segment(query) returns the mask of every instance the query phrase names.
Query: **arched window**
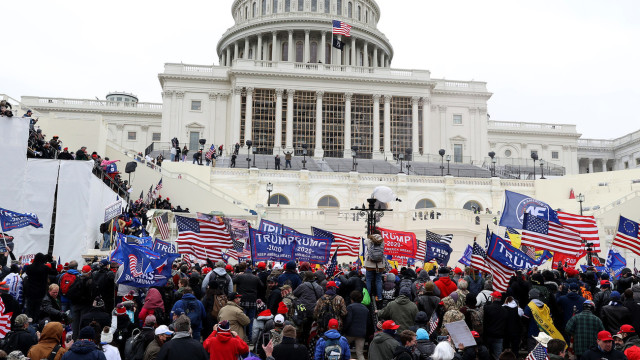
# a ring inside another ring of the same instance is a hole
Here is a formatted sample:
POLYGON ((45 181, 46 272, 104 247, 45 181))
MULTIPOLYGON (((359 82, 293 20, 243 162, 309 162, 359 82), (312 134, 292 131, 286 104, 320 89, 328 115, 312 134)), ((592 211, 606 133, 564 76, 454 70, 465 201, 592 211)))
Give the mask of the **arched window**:
POLYGON ((254 19, 257 15, 257 3, 254 2, 253 5, 252 13, 252 17, 254 17, 254 19))
POLYGON ((310 49, 310 62, 313 63, 317 63, 318 61, 318 46, 317 42, 311 42, 310 49))
POLYGON ((303 62, 303 43, 302 41, 298 41, 296 44, 296 49, 295 47, 296 53, 296 62, 303 62))
POLYGON ((337 15, 342 15, 342 0, 337 0, 337 15))
POLYGON ((272 5, 272 13, 274 14, 278 12, 278 0, 273 0, 272 5))
POLYGON ((291 10, 291 0, 285 0, 285 12, 290 12, 291 10))
POLYGON ((302 0, 298 0, 298 11, 301 12, 304 10, 304 1, 302 0))
POLYGON ((289 61, 288 56, 288 42, 283 42, 282 45, 282 61, 289 61))
POLYGON ((463 209, 470 210, 474 212, 474 213, 482 211, 483 209, 482 205, 479 204, 481 203, 471 200, 473 201, 469 201, 464 204, 463 209))
POLYGON ((422 199, 416 204, 415 209, 434 208, 436 207, 434 202, 432 200, 426 199, 422 199))
POLYGON ((330 11, 330 0, 325 0, 324 5, 325 3, 324 7, 324 11, 325 13, 329 13, 330 11))
POLYGON ((351 18, 353 17, 353 6, 351 2, 349 2, 348 5, 348 17, 351 18))
POLYGON ((261 15, 265 15, 266 13, 266 7, 267 3, 266 0, 262 0, 261 13, 261 15))
POLYGON ((361 21, 361 7, 362 6, 358 5, 357 10, 357 17, 358 21, 361 21))
POLYGON ((311 11, 313 12, 317 12, 317 10, 318 0, 312 0, 311 5, 311 11))
POLYGON ((270 204, 278 206, 279 205, 290 205, 290 203, 287 197, 281 194, 274 194, 269 198, 269 202, 270 204))
POLYGON ((338 208, 340 207, 339 202, 334 196, 327 195, 325 196, 324 196, 318 201, 317 206, 320 208, 338 208))

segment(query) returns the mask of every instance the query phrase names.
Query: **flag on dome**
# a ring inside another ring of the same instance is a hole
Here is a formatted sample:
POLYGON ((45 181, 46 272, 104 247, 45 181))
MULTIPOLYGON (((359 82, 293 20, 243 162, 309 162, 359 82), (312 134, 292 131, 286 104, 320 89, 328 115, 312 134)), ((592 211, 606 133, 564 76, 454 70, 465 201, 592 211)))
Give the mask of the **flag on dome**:
POLYGON ((333 253, 338 249, 338 256, 344 256, 357 257, 359 253, 360 241, 361 238, 356 236, 350 236, 324 230, 316 227, 312 227, 312 231, 314 236, 316 237, 333 239, 331 246, 330 252, 333 253))
POLYGON ((600 240, 599 238, 598 227, 594 216, 584 216, 557 211, 558 218, 563 226, 568 229, 572 230, 580 235, 580 236, 585 242, 585 249, 591 243, 591 253, 597 253, 601 251, 600 240))
POLYGON ((524 212, 522 236, 522 245, 531 246, 541 249, 569 254, 578 254, 583 249, 582 239, 578 234, 571 230, 566 228, 561 225, 524 212))
POLYGON ((624 217, 620 216, 618 225, 618 229, 613 241, 612 246, 615 246, 627 249, 631 251, 637 255, 640 255, 640 246, 639 225, 638 223, 624 217))
POLYGON ((352 26, 351 26, 344 22, 337 20, 333 20, 333 27, 332 32, 333 34, 342 35, 349 37, 351 36, 350 31, 352 26))
POLYGON ((336 38, 334 38, 333 41, 333 47, 339 50, 343 50, 345 45, 345 42, 343 42, 336 38))

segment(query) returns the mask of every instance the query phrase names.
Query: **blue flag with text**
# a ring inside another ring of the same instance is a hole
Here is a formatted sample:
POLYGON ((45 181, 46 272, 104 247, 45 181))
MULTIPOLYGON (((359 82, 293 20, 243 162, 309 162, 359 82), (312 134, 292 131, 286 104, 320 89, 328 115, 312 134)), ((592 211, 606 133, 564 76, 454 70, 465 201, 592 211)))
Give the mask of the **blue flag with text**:
POLYGON ((8 231, 21 228, 28 226, 32 226, 36 228, 42 228, 43 225, 39 222, 37 215, 32 213, 19 213, 1 208, 0 209, 0 223, 3 231, 8 231))
POLYGON ((436 260, 438 264, 447 265, 451 255, 452 249, 448 244, 444 243, 439 243, 431 241, 426 241, 426 255, 424 261, 426 263, 434 259, 436 260))
POLYGON ((495 260, 507 267, 514 270, 529 269, 543 264, 547 260, 552 258, 554 256, 546 249, 538 259, 532 259, 523 252, 513 247, 505 240, 494 234, 491 235, 487 249, 487 255, 492 257, 495 260))
POLYGON ((549 205, 541 201, 528 196, 506 190, 505 193, 505 203, 502 216, 501 216, 499 225, 516 229, 523 229, 523 220, 525 212, 548 221, 554 222, 560 224, 557 214, 549 205))

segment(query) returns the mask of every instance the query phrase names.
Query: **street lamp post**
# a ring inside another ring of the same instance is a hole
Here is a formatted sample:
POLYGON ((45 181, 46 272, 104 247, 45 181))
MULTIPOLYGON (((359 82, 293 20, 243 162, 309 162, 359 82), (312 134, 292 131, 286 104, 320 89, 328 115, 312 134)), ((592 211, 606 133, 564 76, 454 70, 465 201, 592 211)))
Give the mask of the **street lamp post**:
MULTIPOLYGON (((587 262, 588 266, 592 266, 592 244, 583 240, 583 244, 587 245, 586 246, 587 256, 587 262)), ((580 206, 580 214, 582 217, 583 213, 583 207, 582 203, 585 201, 585 197, 581 192, 577 197, 577 201, 579 202, 580 206)))
POLYGON ((268 206, 270 207, 270 195, 273 190, 273 184, 269 182, 266 186, 266 189, 268 193, 268 206))
POLYGON ((357 172, 357 166, 358 164, 356 159, 357 157, 357 146, 353 146, 351 150, 352 160, 352 170, 353 172, 357 172))
POLYGON ((583 213, 583 208, 582 204, 585 200, 585 196, 581 193, 577 196, 577 201, 579 202, 580 206, 580 214, 582 217, 583 213))
POLYGON ((247 145, 248 149, 247 156, 246 161, 247 159, 247 169, 250 169, 251 160, 250 156, 251 148, 253 144, 254 143, 250 140, 246 140, 245 144, 247 145))
POLYGON ((305 170, 306 170, 306 161, 307 151, 308 145, 305 143, 302 144, 303 152, 303 159, 302 163, 303 165, 302 169, 305 170))
POLYGON ((398 157, 400 161, 400 173, 404 173, 403 169, 403 165, 404 155, 405 154, 402 153, 398 154, 398 157))
POLYGON ((542 159, 539 160, 539 161, 541 169, 541 175, 540 179, 547 179, 544 176, 544 169, 545 161, 542 159))
POLYGON ((366 208, 364 204, 360 208, 356 206, 356 207, 349 209, 353 211, 358 211, 358 215, 364 217, 366 214, 367 220, 367 235, 370 235, 376 232, 377 227, 376 225, 380 220, 380 218, 384 216, 384 212, 393 211, 392 209, 381 208, 379 202, 377 207, 376 204, 377 200, 373 197, 367 199, 368 205, 366 208))
POLYGON ((496 164, 495 157, 495 153, 494 151, 490 151, 488 154, 488 155, 491 159, 491 165, 492 163, 491 172, 491 177, 495 177, 495 162, 496 164))
POLYGON ((407 148, 406 150, 405 148, 406 160, 407 164, 406 165, 407 171, 407 175, 410 175, 410 170, 411 166, 410 162, 412 155, 412 148, 407 148))
POLYGON ((447 176, 448 176, 452 175, 450 173, 450 167, 451 155, 447 155, 446 157, 447 165, 447 176))
POLYGON ((536 178, 535 167, 536 167, 535 163, 537 159, 538 161, 538 156, 537 152, 531 152, 531 158, 533 161, 533 180, 537 179, 536 178))
POLYGON ((444 159, 445 151, 444 149, 440 149, 439 152, 440 157, 441 155, 441 167, 440 165, 441 172, 441 176, 444 176, 444 159))

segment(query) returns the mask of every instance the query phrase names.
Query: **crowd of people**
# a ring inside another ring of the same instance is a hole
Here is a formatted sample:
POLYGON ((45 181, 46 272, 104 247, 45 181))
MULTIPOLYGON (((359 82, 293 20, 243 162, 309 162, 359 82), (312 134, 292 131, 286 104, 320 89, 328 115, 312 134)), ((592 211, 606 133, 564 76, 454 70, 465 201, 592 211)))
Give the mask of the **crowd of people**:
MULTIPOLYGON (((626 267, 618 279, 590 268, 584 273, 571 268, 521 271, 511 278, 506 291, 495 291, 491 276, 485 276, 472 268, 451 268, 444 266, 427 270, 412 266, 393 269, 369 256, 362 265, 344 264, 329 275, 327 269, 305 263, 240 262, 234 266, 221 261, 196 263, 180 259, 172 264, 172 278, 162 287, 136 288, 117 283, 124 267, 104 258, 82 265, 75 261, 59 265, 49 255, 37 254, 32 264, 24 266, 14 263, 3 267, 0 295, 4 305, 4 313, 12 313, 11 330, 0 343, 0 358, 72 359, 250 359, 254 360, 353 359, 462 360, 521 359, 542 346, 550 360, 640 359, 640 339, 634 330, 640 326, 640 288, 637 277, 626 267), (454 343, 446 325, 464 320, 474 340, 473 344, 454 343)), ((374 234, 366 245, 379 241, 374 234)), ((140 209, 133 209, 133 216, 140 216, 140 209)))

